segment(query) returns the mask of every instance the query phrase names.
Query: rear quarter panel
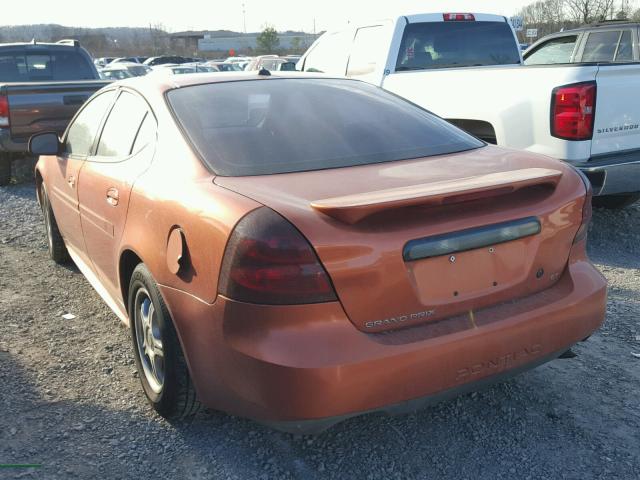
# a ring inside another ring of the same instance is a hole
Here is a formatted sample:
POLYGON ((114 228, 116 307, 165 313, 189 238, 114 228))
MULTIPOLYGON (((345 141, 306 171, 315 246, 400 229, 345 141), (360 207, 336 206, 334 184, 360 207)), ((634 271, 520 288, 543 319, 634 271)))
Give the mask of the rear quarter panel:
POLYGON ((119 251, 132 250, 147 266, 159 284, 186 292, 208 303, 213 302, 217 295, 217 283, 219 270, 229 234, 240 218, 259 205, 255 202, 213 184, 213 176, 202 165, 190 148, 168 114, 156 111, 158 118, 158 143, 154 160, 151 166, 136 182, 132 191, 125 229, 119 251), (185 263, 177 274, 171 273, 167 263, 167 247, 170 233, 175 228, 180 228, 184 235, 186 247, 185 263))

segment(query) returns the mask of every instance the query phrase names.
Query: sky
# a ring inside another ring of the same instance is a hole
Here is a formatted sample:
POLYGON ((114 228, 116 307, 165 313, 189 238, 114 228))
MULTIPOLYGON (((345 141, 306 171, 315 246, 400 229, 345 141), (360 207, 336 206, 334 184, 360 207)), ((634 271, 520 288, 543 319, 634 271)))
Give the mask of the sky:
POLYGON ((166 29, 172 32, 187 30, 214 30, 223 29, 243 31, 246 18, 246 31, 259 31, 266 23, 275 26, 277 30, 300 30, 312 32, 315 24, 316 31, 339 28, 349 21, 359 21, 411 13, 458 12, 494 13, 509 16, 533 0, 385 0, 318 0, 311 2, 300 0, 219 0, 209 1, 187 0, 170 1, 156 0, 30 0, 26 2, 11 2, 11 7, 2 9, 0 25, 15 25, 45 23, 55 23, 67 26, 96 27, 121 26, 142 26, 147 27, 151 24, 163 24, 166 29), (243 4, 245 13, 243 19, 243 4))

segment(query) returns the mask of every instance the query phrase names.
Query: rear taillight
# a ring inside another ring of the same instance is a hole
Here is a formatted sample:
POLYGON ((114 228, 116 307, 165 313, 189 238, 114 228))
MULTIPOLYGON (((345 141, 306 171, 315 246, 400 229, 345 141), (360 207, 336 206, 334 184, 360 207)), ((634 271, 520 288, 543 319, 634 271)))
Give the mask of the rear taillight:
POLYGON ((281 216, 269 208, 263 207, 253 211, 244 217, 236 226, 227 245, 220 273, 219 290, 220 294, 238 301, 261 304, 299 304, 328 302, 337 300, 331 281, 310 244, 296 228, 281 216))
POLYGON ((555 88, 553 91, 551 105, 551 135, 558 138, 577 141, 588 140, 592 139, 595 115, 596 97, 597 87, 595 82, 586 82, 555 88))
POLYGON ((9 108, 8 99, 6 95, 0 94, 0 127, 10 127, 9 116, 9 108))
POLYGON ((593 190, 589 179, 580 170, 576 169, 581 177, 586 189, 586 194, 582 212, 582 221, 580 227, 577 232, 573 242, 575 244, 587 239, 588 230, 592 217, 592 204, 593 190))
POLYGON ((473 14, 469 13, 444 13, 443 16, 444 21, 475 21, 475 17, 473 14))

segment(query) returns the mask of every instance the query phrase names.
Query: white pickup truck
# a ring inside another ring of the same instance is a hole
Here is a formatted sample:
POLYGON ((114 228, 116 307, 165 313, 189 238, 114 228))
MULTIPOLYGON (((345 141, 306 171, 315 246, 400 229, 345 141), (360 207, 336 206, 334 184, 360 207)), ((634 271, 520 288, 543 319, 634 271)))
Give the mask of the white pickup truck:
MULTIPOLYGON (((402 16, 393 19, 351 26, 345 30, 325 33, 310 47, 297 64, 298 69, 352 77, 377 85, 433 112, 486 141, 507 147, 540 153, 566 161, 583 171, 592 183, 596 204, 613 208, 622 207, 640 199, 640 65, 634 56, 630 61, 618 61, 524 66, 516 37, 507 18, 497 15, 462 13, 439 13, 402 16)), ((621 42, 632 41, 631 50, 638 53, 638 35, 635 31, 631 37, 621 34, 617 39, 616 51, 627 47, 621 42)))

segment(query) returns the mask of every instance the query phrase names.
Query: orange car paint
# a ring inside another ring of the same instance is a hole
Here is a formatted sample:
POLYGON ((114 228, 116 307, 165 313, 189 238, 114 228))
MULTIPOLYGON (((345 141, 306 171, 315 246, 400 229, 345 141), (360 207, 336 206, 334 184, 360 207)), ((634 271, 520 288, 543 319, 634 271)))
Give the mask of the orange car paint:
POLYGON ((605 316, 606 281, 586 258, 584 241, 572 244, 582 220, 586 186, 569 166, 545 157, 490 146, 458 154, 320 171, 249 177, 216 177, 204 167, 174 122, 163 95, 169 89, 198 83, 247 79, 270 81, 257 75, 201 74, 168 80, 139 79, 106 88, 128 88, 147 99, 158 123, 157 141, 135 165, 75 161, 64 157, 41 157, 36 168, 51 196, 52 208, 74 261, 126 322, 127 262, 136 258, 145 263, 156 280, 176 326, 199 397, 209 407, 267 422, 299 422, 352 415, 447 391, 563 352, 598 328, 605 316), (307 305, 268 306, 237 302, 218 294, 218 277, 228 238, 240 219, 263 204, 280 213, 304 234, 316 251, 335 288, 339 301, 307 305), (401 249, 409 240, 532 216, 540 219, 542 233, 488 248, 405 263, 401 249), (401 317, 403 322, 376 322, 401 317), (170 234, 181 231, 181 243, 170 234), (407 202, 406 188, 415 193, 407 202))

